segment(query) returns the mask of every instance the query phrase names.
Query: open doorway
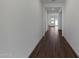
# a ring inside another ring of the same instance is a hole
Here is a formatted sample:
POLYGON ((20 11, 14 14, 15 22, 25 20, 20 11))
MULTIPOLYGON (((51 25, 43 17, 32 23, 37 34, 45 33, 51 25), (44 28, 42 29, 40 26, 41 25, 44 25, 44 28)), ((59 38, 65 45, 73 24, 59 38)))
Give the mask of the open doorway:
POLYGON ((54 27, 58 27, 58 14, 48 14, 48 26, 54 27))
POLYGON ((49 30, 49 27, 53 27, 57 29, 55 30, 62 30, 62 8, 58 7, 53 7, 55 8, 48 8, 47 11, 47 25, 49 30))
POLYGON ((62 27, 63 15, 63 7, 44 7, 43 10, 43 36, 49 29, 49 27, 55 27, 57 29, 62 31, 62 27))

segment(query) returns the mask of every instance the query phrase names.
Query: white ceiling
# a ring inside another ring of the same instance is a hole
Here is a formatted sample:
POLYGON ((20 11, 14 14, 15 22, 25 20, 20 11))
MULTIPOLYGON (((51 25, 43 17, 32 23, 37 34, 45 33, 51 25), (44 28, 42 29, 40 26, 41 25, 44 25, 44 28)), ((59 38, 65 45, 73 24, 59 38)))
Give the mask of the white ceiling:
POLYGON ((54 0, 56 1, 48 0, 41 0, 42 3, 65 3, 65 0, 54 0))
POLYGON ((60 13, 58 12, 62 9, 58 7, 54 8, 47 8, 47 13, 60 13))
POLYGON ((47 8, 47 13, 59 13, 61 9, 60 7, 57 7, 53 8, 47 8))
MULTIPOLYGON (((56 5, 59 4, 65 3, 66 0, 41 0, 42 3, 48 5, 46 4, 51 4, 51 3, 55 5, 56 2, 56 5)), ((46 7, 48 13, 59 13, 61 9, 61 7, 46 7)))

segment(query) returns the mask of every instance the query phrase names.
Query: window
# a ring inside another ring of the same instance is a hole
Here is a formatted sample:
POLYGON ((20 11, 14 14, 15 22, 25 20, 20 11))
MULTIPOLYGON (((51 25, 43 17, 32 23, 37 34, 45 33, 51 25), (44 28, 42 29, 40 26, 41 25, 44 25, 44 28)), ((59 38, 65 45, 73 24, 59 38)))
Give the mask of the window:
POLYGON ((52 25, 54 22, 55 21, 51 21, 52 25))
POLYGON ((55 23, 55 25, 58 25, 58 20, 56 20, 55 23))
POLYGON ((54 18, 51 18, 51 22, 53 25, 54 21, 54 18))

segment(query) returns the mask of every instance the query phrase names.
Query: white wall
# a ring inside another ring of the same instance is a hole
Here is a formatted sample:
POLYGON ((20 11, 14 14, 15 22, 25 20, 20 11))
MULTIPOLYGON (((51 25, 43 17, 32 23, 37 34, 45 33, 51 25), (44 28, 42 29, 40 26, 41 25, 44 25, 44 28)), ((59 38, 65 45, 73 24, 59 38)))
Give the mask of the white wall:
POLYGON ((0 57, 28 57, 32 51, 35 47, 36 45, 42 37, 42 13, 41 4, 39 0, 0 0, 0 57))
POLYGON ((58 26, 59 30, 62 30, 62 11, 60 11, 58 15, 58 26))
POLYGON ((47 9, 43 7, 43 35, 44 35, 48 28, 46 27, 48 26, 47 23, 47 9))
POLYGON ((65 8, 65 15, 64 26, 63 30, 64 29, 63 31, 64 35, 69 43, 77 54, 79 57, 79 0, 67 0, 65 8))

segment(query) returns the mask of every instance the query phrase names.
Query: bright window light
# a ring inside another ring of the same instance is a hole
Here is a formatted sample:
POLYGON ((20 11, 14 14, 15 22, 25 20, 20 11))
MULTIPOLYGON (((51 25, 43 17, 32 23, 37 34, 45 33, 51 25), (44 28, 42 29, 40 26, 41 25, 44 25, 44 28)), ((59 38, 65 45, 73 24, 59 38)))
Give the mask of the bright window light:
POLYGON ((54 22, 55 21, 51 21, 52 25, 54 22))
POLYGON ((58 25, 58 20, 56 20, 55 23, 55 25, 58 25))
POLYGON ((51 18, 51 20, 54 20, 54 18, 51 18))

